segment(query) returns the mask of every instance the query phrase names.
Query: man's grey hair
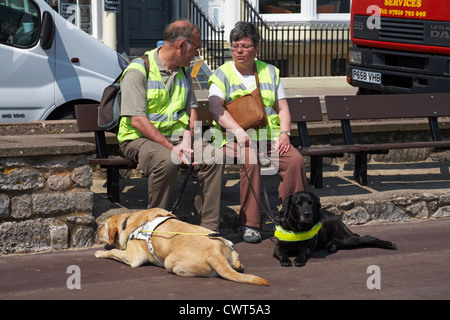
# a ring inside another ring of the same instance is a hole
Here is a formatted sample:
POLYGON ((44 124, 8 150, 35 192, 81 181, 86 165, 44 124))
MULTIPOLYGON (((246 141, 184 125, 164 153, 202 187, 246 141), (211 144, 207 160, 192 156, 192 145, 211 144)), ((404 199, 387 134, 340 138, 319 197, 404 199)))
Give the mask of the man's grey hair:
POLYGON ((163 35, 165 41, 172 43, 177 41, 180 39, 192 40, 196 35, 201 33, 200 28, 189 21, 185 20, 178 20, 168 25, 165 29, 163 35))

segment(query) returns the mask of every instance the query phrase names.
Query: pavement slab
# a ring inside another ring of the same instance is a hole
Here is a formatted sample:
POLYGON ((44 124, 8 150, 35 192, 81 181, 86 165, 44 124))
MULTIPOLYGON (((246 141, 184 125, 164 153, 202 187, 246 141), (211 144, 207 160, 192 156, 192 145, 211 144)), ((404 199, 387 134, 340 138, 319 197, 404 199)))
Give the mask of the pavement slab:
POLYGON ((246 268, 245 272, 268 279, 272 286, 266 287, 237 283, 218 278, 184 278, 168 273, 162 268, 150 265, 134 268, 113 260, 94 258, 94 251, 104 249, 99 245, 88 249, 68 250, 31 254, 0 256, 0 299, 113 300, 205 300, 214 301, 277 300, 392 300, 433 300, 450 299, 450 251, 448 234, 450 218, 432 220, 359 226, 351 227, 351 230, 361 235, 367 234, 394 242, 399 249, 395 251, 371 248, 339 251, 333 255, 323 251, 316 251, 304 267, 281 267, 276 259, 272 257, 274 243, 272 238, 266 238, 259 244, 235 243, 234 247, 240 255, 240 259, 246 268), (374 273, 369 266, 378 266, 379 289, 370 289, 367 284, 374 273), (70 289, 75 283, 71 277, 75 274, 70 266, 79 267, 79 289, 70 289))

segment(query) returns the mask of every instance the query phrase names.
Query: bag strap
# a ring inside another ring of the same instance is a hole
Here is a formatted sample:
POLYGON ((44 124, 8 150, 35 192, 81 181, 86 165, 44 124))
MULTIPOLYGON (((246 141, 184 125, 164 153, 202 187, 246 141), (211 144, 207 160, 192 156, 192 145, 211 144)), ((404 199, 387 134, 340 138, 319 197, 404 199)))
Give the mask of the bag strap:
MULTIPOLYGON (((149 72, 149 60, 148 55, 145 55, 141 57, 143 59, 145 66, 146 73, 146 77, 148 80, 149 72)), ((119 83, 121 78, 123 74, 123 70, 115 80, 112 84, 119 83)))
POLYGON ((248 182, 252 193, 255 198, 256 201, 260 207, 264 212, 267 216, 268 220, 269 220, 274 223, 275 223, 276 219, 276 217, 271 208, 266 188, 263 179, 262 175, 261 178, 261 184, 263 191, 264 197, 264 201, 265 199, 267 210, 264 206, 259 199, 253 187, 250 182, 250 178, 246 169, 245 165, 242 165, 244 171, 248 182))
POLYGON ((145 55, 141 57, 144 61, 146 72, 146 77, 148 80, 149 74, 149 60, 148 55, 145 54, 145 55))
POLYGON ((255 75, 256 87, 259 88, 260 88, 260 84, 257 71, 257 66, 255 62, 254 66, 255 70, 255 75))

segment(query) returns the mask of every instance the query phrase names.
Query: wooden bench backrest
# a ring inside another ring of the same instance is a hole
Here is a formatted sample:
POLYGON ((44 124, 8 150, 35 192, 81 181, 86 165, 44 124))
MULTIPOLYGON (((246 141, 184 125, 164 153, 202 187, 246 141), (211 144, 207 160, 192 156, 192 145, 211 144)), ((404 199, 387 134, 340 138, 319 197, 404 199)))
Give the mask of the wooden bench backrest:
POLYGON ((98 104, 85 104, 81 105, 75 105, 75 112, 77 121, 78 131, 81 132, 94 132, 97 156, 97 158, 108 158, 108 154, 105 133, 98 125, 98 104))
MULTIPOLYGON (((98 127, 97 121, 98 117, 98 104, 85 104, 83 105, 75 105, 75 111, 77 120, 80 119, 80 121, 77 121, 78 130, 79 132, 102 131, 102 129, 98 127)), ((198 101, 199 106, 197 110, 198 114, 198 120, 202 122, 202 126, 211 126, 213 119, 209 111, 208 102, 207 100, 198 101)))
MULTIPOLYGON (((317 97, 305 97, 300 98, 294 97, 296 98, 287 98, 290 109, 291 117, 291 122, 301 122, 322 121, 323 117, 320 103, 320 99, 317 97)), ((199 106, 197 110, 198 116, 198 120, 201 121, 203 126, 208 126, 212 125, 213 119, 209 111, 209 104, 208 100, 199 100, 198 102, 199 106)))
MULTIPOLYGON (((323 121, 323 116, 319 97, 296 97, 294 98, 287 98, 290 110, 292 123, 297 123, 302 144, 302 146, 309 146, 309 139, 307 131, 306 122, 319 121, 323 121)), ((101 136, 104 135, 102 129, 98 127, 97 121, 98 117, 98 104, 84 104, 82 105, 75 105, 75 111, 77 120, 78 132, 96 132, 96 140, 99 135, 99 140, 102 140, 101 136)), ((208 127, 212 125, 213 119, 209 111, 209 105, 208 100, 198 100, 198 120, 202 122, 202 127, 208 127)), ((106 151, 102 151, 104 156, 106 151)))
POLYGON ((325 96, 327 113, 329 120, 340 120, 346 144, 354 144, 350 122, 352 120, 385 119, 410 118, 428 118, 433 141, 440 141, 442 140, 437 119, 440 117, 450 116, 450 93, 440 93, 436 94, 409 94, 387 95, 336 96, 325 96))
POLYGON ((81 132, 102 131, 102 129, 98 127, 97 121, 98 119, 98 104, 85 104, 81 105, 75 105, 75 112, 77 121, 78 131, 81 132))
POLYGON ((291 98, 287 98, 291 116, 291 122, 297 124, 300 139, 300 143, 302 147, 310 147, 310 141, 307 126, 307 122, 319 121, 323 121, 323 115, 320 103, 319 97, 293 97, 291 98))
POLYGON ((373 119, 408 118, 441 117, 450 115, 450 93, 440 93, 438 94, 408 94, 386 95, 371 95, 349 96, 325 96, 328 119, 332 120, 341 120, 346 119, 350 120, 373 119))
POLYGON ((198 117, 198 121, 202 121, 202 126, 204 127, 208 127, 213 125, 213 120, 212 116, 209 111, 209 101, 207 100, 199 100, 198 103, 198 107, 197 111, 198 117))
POLYGON ((300 122, 323 121, 323 114, 321 108, 320 101, 319 97, 303 97, 299 98, 295 97, 293 98, 287 98, 289 106, 291 117, 291 122, 300 122))

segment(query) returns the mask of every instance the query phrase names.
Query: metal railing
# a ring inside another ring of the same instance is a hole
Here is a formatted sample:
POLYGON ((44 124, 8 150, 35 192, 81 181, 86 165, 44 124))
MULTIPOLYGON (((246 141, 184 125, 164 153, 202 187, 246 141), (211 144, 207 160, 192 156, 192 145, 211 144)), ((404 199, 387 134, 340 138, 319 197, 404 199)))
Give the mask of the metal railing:
POLYGON ((345 75, 345 71, 347 59, 347 52, 351 44, 350 32, 348 24, 311 24, 273 25, 266 23, 247 0, 241 0, 241 20, 252 22, 259 28, 261 35, 261 41, 258 59, 272 64, 280 68, 280 77, 289 77, 338 76, 345 75))
POLYGON ((218 27, 214 25, 194 0, 189 0, 189 20, 200 28, 201 31, 202 45, 201 55, 212 70, 214 70, 225 62, 224 33, 223 27, 218 27))
POLYGON ((279 68, 282 77, 289 77, 338 76, 345 75, 348 48, 351 44, 349 30, 348 26, 342 25, 274 25, 267 32, 270 36, 261 41, 260 54, 258 58, 269 63, 273 64, 279 68))
MULTIPOLYGON (((261 41, 258 59, 277 66, 280 70, 280 77, 342 76, 346 74, 347 52, 351 44, 349 24, 293 24, 289 25, 269 24, 263 20, 259 14, 247 0, 241 0, 241 20, 252 22, 259 28, 261 35, 261 41)), ((202 57, 213 71, 225 62, 225 44, 223 27, 215 26, 194 0, 189 0, 189 20, 199 26, 202 33, 202 57)))

